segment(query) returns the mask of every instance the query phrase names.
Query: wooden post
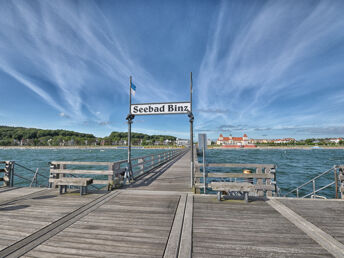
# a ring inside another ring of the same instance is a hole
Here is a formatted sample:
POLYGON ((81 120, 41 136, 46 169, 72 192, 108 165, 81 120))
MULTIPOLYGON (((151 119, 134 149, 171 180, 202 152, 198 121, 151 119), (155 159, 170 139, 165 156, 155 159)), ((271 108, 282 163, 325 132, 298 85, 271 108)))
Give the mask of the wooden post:
POLYGON ((140 158, 139 160, 138 158, 138 163, 142 163, 140 166, 139 165, 141 172, 140 170, 139 174, 143 174, 144 172, 144 167, 145 167, 143 163, 144 163, 145 162, 144 158, 140 158))
POLYGON ((120 163, 117 163, 117 162, 113 164, 114 178, 114 186, 115 188, 120 187, 123 180, 123 179, 120 173, 120 163))
POLYGON ((14 182, 14 161, 7 161, 5 162, 4 181, 4 186, 11 187, 13 187, 14 182))
MULTIPOLYGON (((257 190, 257 195, 260 197, 264 196, 264 191, 262 190, 257 190)), ((257 179, 256 184, 261 186, 262 184, 263 186, 263 179, 257 179)), ((262 174, 262 168, 256 168, 256 174, 262 174)))
POLYGON ((343 168, 339 168, 339 178, 341 185, 340 189, 341 195, 341 199, 344 199, 344 172, 343 168))
POLYGON ((114 171, 113 172, 113 174, 112 175, 108 175, 108 191, 109 191, 113 190, 114 186, 114 177, 115 173, 114 168, 114 164, 110 164, 109 166, 108 164, 108 170, 114 171))
POLYGON ((334 167, 334 173, 335 187, 335 198, 338 199, 338 179, 337 170, 335 166, 334 167))
MULTIPOLYGON (((267 174, 271 174, 273 170, 270 168, 265 168, 265 173, 267 174)), ((267 197, 271 197, 272 195, 272 191, 267 191, 266 193, 267 197)), ((271 179, 266 179, 266 185, 271 185, 271 179)))

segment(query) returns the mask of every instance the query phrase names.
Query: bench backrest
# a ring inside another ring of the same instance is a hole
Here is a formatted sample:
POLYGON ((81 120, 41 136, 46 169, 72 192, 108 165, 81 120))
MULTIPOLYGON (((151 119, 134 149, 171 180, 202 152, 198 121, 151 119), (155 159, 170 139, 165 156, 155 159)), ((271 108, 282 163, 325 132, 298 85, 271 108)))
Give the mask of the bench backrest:
POLYGON ((114 178, 124 171, 126 169, 121 167, 121 163, 127 163, 126 161, 110 162, 90 162, 68 161, 51 161, 50 164, 50 177, 54 178, 58 178, 66 174, 75 176, 86 175, 92 175, 96 177, 102 176, 102 179, 94 178, 93 183, 96 184, 105 185, 114 184, 114 178), (89 169, 90 166, 95 167, 104 166, 108 168, 106 169, 99 170, 89 169), (77 165, 78 169, 66 168, 68 167, 77 165), (88 166, 87 169, 79 169, 83 166, 88 166))
POLYGON ((276 166, 273 164, 253 164, 231 163, 209 163, 205 164, 205 173, 201 172, 201 167, 203 170, 203 164, 197 162, 195 165, 195 188, 202 189, 207 189, 208 183, 213 180, 218 181, 222 179, 228 181, 228 179, 231 181, 237 182, 237 179, 243 181, 249 181, 254 183, 257 196, 262 196, 266 194, 268 196, 272 196, 273 193, 277 194, 276 173, 276 166), (211 172, 213 168, 218 168, 216 167, 227 168, 234 168, 243 170, 245 169, 249 169, 253 172, 250 174, 239 173, 223 172, 219 173, 211 172), (203 178, 203 183, 200 183, 200 178, 203 178))

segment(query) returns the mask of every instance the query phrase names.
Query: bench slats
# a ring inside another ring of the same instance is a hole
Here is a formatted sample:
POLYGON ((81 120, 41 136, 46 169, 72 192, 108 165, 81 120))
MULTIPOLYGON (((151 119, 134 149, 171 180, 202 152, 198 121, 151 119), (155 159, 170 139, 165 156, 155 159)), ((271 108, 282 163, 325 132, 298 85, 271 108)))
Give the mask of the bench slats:
MULTIPOLYGON (((275 186, 273 185, 253 185, 255 190, 271 191, 274 191, 275 190, 275 186)), ((204 188, 204 184, 202 183, 195 183, 195 188, 202 189, 204 188)))
MULTIPOLYGON (((107 166, 112 165, 115 163, 113 162, 89 162, 71 161, 51 161, 53 162, 49 162, 53 165, 98 165, 107 166)), ((117 161, 119 162, 114 162, 117 163, 122 163, 125 161, 117 161)))
POLYGON ((57 185, 65 185, 82 186, 87 186, 93 183, 93 179, 91 178, 62 178, 60 179, 49 179, 49 183, 54 183, 57 185))
POLYGON ((50 173, 53 174, 80 174, 78 175, 84 174, 103 175, 112 175, 115 173, 111 170, 80 170, 62 169, 50 169, 50 173))
MULTIPOLYGON (((235 173, 208 173, 207 175, 208 179, 209 177, 222 178, 250 178, 269 179, 274 179, 274 174, 269 174, 271 173, 265 174, 259 174, 251 173, 253 174, 235 173)), ((199 178, 203 178, 203 173, 195 173, 195 177, 199 178)))

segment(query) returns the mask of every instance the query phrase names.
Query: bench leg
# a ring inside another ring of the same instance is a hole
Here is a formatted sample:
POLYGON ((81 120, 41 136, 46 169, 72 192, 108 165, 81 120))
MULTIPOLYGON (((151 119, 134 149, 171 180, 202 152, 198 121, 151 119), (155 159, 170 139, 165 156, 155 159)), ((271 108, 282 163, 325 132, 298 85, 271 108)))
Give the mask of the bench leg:
POLYGON ((59 188, 59 194, 62 194, 64 186, 60 185, 59 188))
POLYGON ((83 186, 80 186, 80 195, 83 195, 83 186))
POLYGON ((67 185, 65 185, 64 188, 64 193, 67 193, 67 185))
POLYGON ((248 203, 248 192, 245 192, 244 195, 245 203, 248 203))
POLYGON ((217 196, 217 200, 220 201, 221 201, 221 191, 218 191, 217 196))
POLYGON ((85 195, 86 194, 88 193, 87 186, 85 186, 84 191, 85 195))

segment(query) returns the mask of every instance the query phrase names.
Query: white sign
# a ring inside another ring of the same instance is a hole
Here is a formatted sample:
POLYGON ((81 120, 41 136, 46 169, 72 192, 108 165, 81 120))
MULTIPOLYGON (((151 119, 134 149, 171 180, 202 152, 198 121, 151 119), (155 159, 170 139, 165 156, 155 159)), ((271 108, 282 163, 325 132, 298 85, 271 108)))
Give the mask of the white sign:
POLYGON ((156 103, 136 104, 132 104, 131 107, 131 114, 136 115, 144 115, 165 114, 187 114, 190 110, 190 102, 177 102, 173 103, 156 103))

